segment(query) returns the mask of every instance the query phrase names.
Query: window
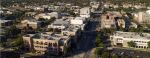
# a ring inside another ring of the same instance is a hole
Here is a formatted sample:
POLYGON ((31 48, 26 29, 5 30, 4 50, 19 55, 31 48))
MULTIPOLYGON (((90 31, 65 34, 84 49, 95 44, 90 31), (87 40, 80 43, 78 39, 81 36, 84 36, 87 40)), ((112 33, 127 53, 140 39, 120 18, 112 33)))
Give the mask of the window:
POLYGON ((57 51, 57 48, 54 48, 54 51, 57 51))
POLYGON ((57 47, 57 43, 54 43, 53 46, 56 47, 57 47))
POLYGON ((42 45, 43 43, 44 42, 39 43, 42 45))
POLYGON ((49 51, 52 51, 54 49, 52 47, 48 47, 49 51))
POLYGON ((52 43, 49 43, 49 47, 52 47, 52 43))
POLYGON ((47 41, 46 43, 45 41, 44 45, 48 45, 47 41))
POLYGON ((41 45, 40 48, 43 48, 41 45))
POLYGON ((36 40, 36 44, 39 44, 38 40, 37 42, 36 40))
POLYGON ((24 44, 27 45, 30 43, 26 40, 24 40, 24 44))

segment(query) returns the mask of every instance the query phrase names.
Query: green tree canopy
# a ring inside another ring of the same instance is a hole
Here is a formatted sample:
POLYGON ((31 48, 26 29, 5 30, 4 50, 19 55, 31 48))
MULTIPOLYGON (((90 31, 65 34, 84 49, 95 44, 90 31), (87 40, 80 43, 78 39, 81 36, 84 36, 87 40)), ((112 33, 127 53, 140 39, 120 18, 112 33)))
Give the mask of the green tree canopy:
POLYGON ((102 53, 102 48, 96 48, 94 53, 98 55, 101 55, 102 53))
POLYGON ((148 48, 150 48, 150 41, 146 44, 148 44, 148 48))
POLYGON ((97 47, 104 47, 104 45, 99 35, 97 35, 96 38, 95 43, 97 47))
POLYGON ((117 55, 113 55, 112 58, 119 58, 119 56, 117 55))
POLYGON ((64 45, 64 50, 63 48, 64 52, 64 54, 65 56, 67 52, 68 53, 70 49, 68 46, 64 45))
POLYGON ((131 47, 135 47, 136 45, 136 43, 132 41, 128 42, 127 43, 130 48, 131 47))
POLYGON ((18 46, 18 47, 22 45, 23 45, 23 40, 21 36, 18 36, 12 43, 11 45, 14 47, 18 46))
POLYGON ((101 57, 104 58, 109 58, 109 53, 108 52, 104 52, 101 57))

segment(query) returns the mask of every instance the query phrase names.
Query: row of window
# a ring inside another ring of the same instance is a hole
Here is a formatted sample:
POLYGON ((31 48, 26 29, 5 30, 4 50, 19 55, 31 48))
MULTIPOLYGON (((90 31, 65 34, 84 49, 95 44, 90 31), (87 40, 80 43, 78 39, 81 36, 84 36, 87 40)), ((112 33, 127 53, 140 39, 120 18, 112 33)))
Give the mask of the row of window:
POLYGON ((38 48, 43 48, 47 49, 48 47, 36 46, 33 47, 38 48))
POLYGON ((149 47, 143 46, 136 46, 136 48, 147 48, 149 47))
POLYGON ((36 44, 45 45, 54 46, 55 47, 59 45, 57 43, 53 43, 43 42, 45 43, 37 41, 35 42, 36 44))
POLYGON ((143 41, 132 41, 135 42, 144 43, 148 43, 147 42, 143 41))
MULTIPOLYGON (((143 41, 132 41, 135 42, 144 43, 148 43, 147 42, 143 41)), ((122 41, 122 39, 121 38, 117 38, 117 41, 122 41)))
MULTIPOLYGON (((53 51, 57 51, 59 49, 57 48, 51 47, 47 47, 37 46, 33 46, 36 48, 42 48, 47 49, 53 51)), ((61 50, 63 49, 59 48, 61 52, 61 50)))

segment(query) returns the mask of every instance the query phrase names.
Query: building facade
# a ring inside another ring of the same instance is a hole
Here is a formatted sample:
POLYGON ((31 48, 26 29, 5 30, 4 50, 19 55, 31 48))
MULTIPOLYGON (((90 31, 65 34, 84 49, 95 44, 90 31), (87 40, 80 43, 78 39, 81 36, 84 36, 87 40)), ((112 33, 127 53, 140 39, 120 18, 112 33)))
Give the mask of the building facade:
POLYGON ((148 33, 141 33, 131 32, 127 32, 117 31, 112 35, 111 34, 110 39, 111 41, 113 46, 125 47, 129 47, 128 42, 132 42, 131 41, 137 44, 136 45, 134 48, 141 48, 145 49, 148 48, 148 44, 147 44, 150 40, 150 34, 148 33))
POLYGON ((90 13, 91 13, 90 7, 83 7, 85 8, 81 8, 80 11, 80 17, 90 18, 88 17, 90 17, 90 13))
POLYGON ((110 14, 105 14, 101 16, 101 28, 116 28, 115 19, 114 20, 115 16, 116 15, 110 14))
POLYGON ((145 23, 150 24, 150 13, 148 12, 140 12, 134 15, 135 19, 138 23, 143 24, 145 23))
POLYGON ((24 36, 23 37, 24 44, 25 48, 31 50, 35 50, 36 52, 40 52, 44 53, 45 52, 49 52, 55 54, 59 54, 59 53, 64 51, 64 47, 66 44, 67 46, 70 39, 70 37, 68 36, 63 36, 60 34, 55 34, 51 32, 42 32, 44 33, 36 34, 28 34, 24 36))

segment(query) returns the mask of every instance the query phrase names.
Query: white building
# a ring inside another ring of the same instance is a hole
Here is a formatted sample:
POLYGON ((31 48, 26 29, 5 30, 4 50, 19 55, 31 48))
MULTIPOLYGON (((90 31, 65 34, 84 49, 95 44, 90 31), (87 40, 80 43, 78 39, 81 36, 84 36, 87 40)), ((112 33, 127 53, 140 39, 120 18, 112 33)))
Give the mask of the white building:
POLYGON ((150 14, 150 10, 147 10, 146 13, 150 14))
POLYGON ((150 15, 149 11, 145 12, 140 12, 134 15, 136 21, 141 24, 146 23, 150 24, 150 15))
POLYGON ((59 18, 59 16, 58 12, 51 12, 49 15, 52 17, 59 18))
POLYGON ((57 20, 52 23, 53 24, 48 25, 48 28, 61 29, 67 28, 68 24, 69 26, 69 21, 66 21, 62 19, 57 19, 57 20))
POLYGON ((119 26, 123 28, 125 28, 125 21, 123 19, 119 19, 117 20, 118 26, 119 26))
POLYGON ((0 9, 0 12, 1 14, 5 12, 0 9))
POLYGON ((33 9, 37 11, 43 11, 45 9, 41 7, 36 7, 36 5, 33 9))
POLYGON ((136 23, 132 22, 131 23, 130 28, 133 27, 133 28, 137 28, 138 25, 136 23))
POLYGON ((112 43, 112 45, 117 46, 125 47, 129 47, 128 44, 128 42, 132 41, 136 43, 136 46, 133 48, 148 48, 148 44, 147 44, 150 40, 150 34, 148 33, 141 33, 131 32, 127 32, 117 31, 112 35, 111 34, 110 39, 112 43))
POLYGON ((91 10, 90 7, 83 7, 85 8, 81 8, 80 11, 80 16, 82 17, 89 18, 90 16, 91 11, 89 10, 91 10))
POLYGON ((42 18, 46 19, 50 19, 52 17, 48 14, 50 13, 42 13, 35 16, 36 19, 42 18))
POLYGON ((87 20, 83 17, 76 17, 72 20, 71 21, 70 23, 72 24, 76 24, 80 25, 84 23, 84 21, 85 21, 87 20))
POLYGON ((87 23, 87 21, 85 17, 75 17, 74 19, 70 20, 70 23, 75 26, 77 26, 81 28, 81 30, 84 30, 84 28, 87 23))
POLYGON ((47 19, 51 19, 53 17, 58 18, 59 16, 57 12, 52 12, 50 13, 42 13, 35 16, 36 19, 42 18, 47 19))
POLYGON ((76 14, 79 14, 80 10, 80 7, 78 6, 71 6, 70 10, 74 10, 72 11, 76 14))

